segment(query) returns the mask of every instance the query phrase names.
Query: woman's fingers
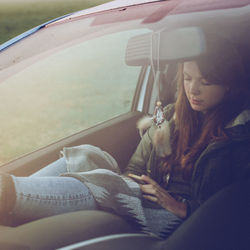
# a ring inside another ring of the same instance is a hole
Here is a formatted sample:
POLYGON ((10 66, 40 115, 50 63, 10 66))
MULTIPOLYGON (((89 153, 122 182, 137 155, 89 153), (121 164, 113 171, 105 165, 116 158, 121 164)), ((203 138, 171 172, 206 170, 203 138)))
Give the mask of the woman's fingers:
POLYGON ((143 194, 142 194, 144 198, 150 201, 154 202, 158 204, 162 207, 168 210, 178 216, 182 218, 185 218, 187 213, 187 208, 185 203, 179 202, 174 199, 168 192, 168 191, 164 189, 148 176, 142 175, 141 178, 146 184, 144 184, 140 185, 141 190, 143 194))
POLYGON ((167 207, 170 201, 170 197, 172 200, 172 198, 167 191, 163 189, 149 177, 145 176, 142 180, 146 182, 151 184, 148 184, 140 185, 141 190, 145 199, 158 203, 160 205, 165 208, 167 207))
POLYGON ((154 195, 156 196, 157 194, 158 189, 154 186, 150 184, 143 184, 145 185, 140 185, 141 190, 142 192, 147 194, 154 195))
POLYGON ((150 184, 157 186, 159 186, 157 182, 156 182, 148 176, 144 175, 142 175, 141 177, 141 181, 142 180, 147 183, 150 184))
POLYGON ((157 197, 149 195, 143 195, 144 198, 153 202, 156 202, 157 204, 158 200, 157 197))

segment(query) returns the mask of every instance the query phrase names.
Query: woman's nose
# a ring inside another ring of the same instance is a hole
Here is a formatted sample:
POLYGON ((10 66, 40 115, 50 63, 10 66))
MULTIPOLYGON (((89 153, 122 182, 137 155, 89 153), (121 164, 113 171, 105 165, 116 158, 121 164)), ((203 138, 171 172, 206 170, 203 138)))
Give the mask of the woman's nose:
POLYGON ((200 83, 198 81, 194 80, 193 80, 190 85, 190 93, 194 95, 196 95, 200 94, 200 88, 199 90, 200 85, 199 87, 200 83))

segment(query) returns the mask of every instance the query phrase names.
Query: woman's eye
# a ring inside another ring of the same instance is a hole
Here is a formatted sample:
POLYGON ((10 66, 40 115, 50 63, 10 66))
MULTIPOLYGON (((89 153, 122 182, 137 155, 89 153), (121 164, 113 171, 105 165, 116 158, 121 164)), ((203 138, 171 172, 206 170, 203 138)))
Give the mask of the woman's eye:
POLYGON ((203 79, 202 84, 208 86, 213 84, 205 80, 204 81, 203 79))
POLYGON ((188 77, 184 77, 184 81, 191 81, 192 79, 188 77))

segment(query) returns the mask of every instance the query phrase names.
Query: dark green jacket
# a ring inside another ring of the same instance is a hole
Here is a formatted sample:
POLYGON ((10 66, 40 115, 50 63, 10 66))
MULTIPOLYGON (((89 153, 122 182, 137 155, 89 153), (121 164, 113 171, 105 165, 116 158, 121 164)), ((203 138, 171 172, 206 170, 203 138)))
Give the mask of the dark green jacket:
MULTIPOLYGON (((188 214, 192 213, 199 206, 212 195, 224 187, 234 182, 240 181, 245 178, 250 178, 250 110, 245 110, 226 127, 226 130, 230 139, 223 142, 210 143, 195 162, 191 182, 191 200, 187 201, 188 207, 188 214)), ((126 169, 125 173, 133 173, 138 175, 145 174, 156 180, 156 169, 158 165, 158 158, 152 143, 152 136, 156 127, 151 126, 143 136, 141 141, 131 159, 126 169)), ((174 113, 171 107, 166 114, 168 118, 174 113)))

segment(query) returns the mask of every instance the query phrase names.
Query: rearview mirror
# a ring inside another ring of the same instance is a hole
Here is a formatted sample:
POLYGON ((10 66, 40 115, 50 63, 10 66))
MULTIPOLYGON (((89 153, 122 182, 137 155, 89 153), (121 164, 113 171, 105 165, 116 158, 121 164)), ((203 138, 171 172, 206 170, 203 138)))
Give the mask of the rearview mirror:
POLYGON ((127 46, 126 55, 125 59, 128 66, 138 66, 149 65, 155 63, 165 64, 168 62, 176 61, 191 60, 196 57, 202 55, 206 50, 206 46, 205 37, 203 31, 198 27, 185 27, 172 30, 165 30, 157 32, 149 33, 133 37, 129 41, 127 46))

